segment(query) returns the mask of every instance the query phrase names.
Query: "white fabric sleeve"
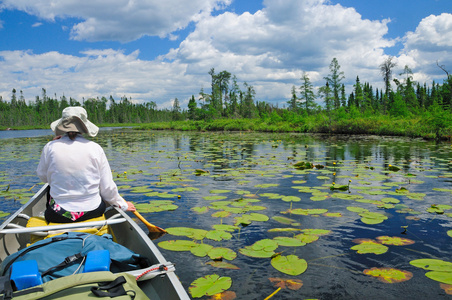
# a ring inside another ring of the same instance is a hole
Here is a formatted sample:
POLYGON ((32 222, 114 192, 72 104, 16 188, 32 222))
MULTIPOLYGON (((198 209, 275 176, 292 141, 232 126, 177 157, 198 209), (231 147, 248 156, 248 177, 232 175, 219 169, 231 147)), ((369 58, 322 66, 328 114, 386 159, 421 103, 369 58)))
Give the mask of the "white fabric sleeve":
POLYGON ((42 151, 41 156, 37 169, 37 175, 42 182, 46 183, 48 182, 47 175, 48 168, 47 157, 47 145, 45 145, 42 151))
POLYGON ((107 158, 103 149, 101 149, 100 162, 100 183, 99 188, 102 199, 111 205, 120 208, 124 211, 126 211, 128 207, 127 203, 119 194, 117 186, 113 179, 113 175, 107 158))

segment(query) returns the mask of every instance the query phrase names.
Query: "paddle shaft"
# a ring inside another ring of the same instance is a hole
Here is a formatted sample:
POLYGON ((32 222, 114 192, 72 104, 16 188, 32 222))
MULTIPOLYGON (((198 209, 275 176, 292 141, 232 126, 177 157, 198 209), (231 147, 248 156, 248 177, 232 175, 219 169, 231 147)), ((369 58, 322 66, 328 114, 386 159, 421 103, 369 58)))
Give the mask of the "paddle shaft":
POLYGON ((162 232, 166 233, 166 229, 165 231, 164 229, 154 225, 148 222, 138 211, 133 211, 134 215, 141 221, 144 223, 150 232, 162 232))

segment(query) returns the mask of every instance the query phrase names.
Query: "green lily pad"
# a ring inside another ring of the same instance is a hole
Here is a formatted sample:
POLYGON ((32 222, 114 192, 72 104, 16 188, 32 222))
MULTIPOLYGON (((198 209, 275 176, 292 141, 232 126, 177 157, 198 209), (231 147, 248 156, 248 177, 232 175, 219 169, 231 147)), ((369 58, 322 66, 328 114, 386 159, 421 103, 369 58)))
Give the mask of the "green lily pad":
POLYGON ((186 240, 170 240, 166 241, 158 242, 158 246, 164 249, 174 251, 189 251, 194 247, 198 246, 198 244, 192 241, 186 240))
POLYGON ((199 244, 196 246, 191 248, 190 251, 193 255, 200 257, 205 257, 208 253, 213 247, 213 246, 206 244, 199 244))
POLYGON ((220 230, 232 232, 240 229, 240 227, 232 225, 220 224, 216 224, 212 226, 215 230, 220 230))
POLYGON ((227 290, 231 287, 232 283, 232 279, 229 277, 221 277, 216 274, 212 274, 214 275, 209 275, 199 278, 192 282, 189 288, 189 292, 193 298, 199 298, 205 296, 211 296, 223 292, 227 290))
POLYGON ((205 237, 212 240, 219 241, 224 240, 228 240, 232 238, 232 236, 229 232, 221 230, 211 230, 213 231, 208 231, 205 237))
POLYGON ((226 211, 219 211, 214 213, 213 212, 212 217, 221 218, 225 218, 231 215, 231 213, 226 211))
POLYGON ((263 188, 276 187, 280 185, 278 184, 273 184, 269 183, 267 184, 259 184, 254 186, 257 188, 263 188))
POLYGON ((210 261, 205 263, 212 266, 212 267, 226 269, 231 269, 236 270, 240 269, 239 267, 230 263, 222 261, 210 261))
POLYGON ((218 247, 214 248, 213 248, 206 254, 213 260, 220 260, 224 258, 224 259, 229 260, 233 260, 236 258, 237 254, 232 250, 228 248, 218 247))
POLYGON ((307 244, 310 243, 317 241, 319 238, 319 236, 310 234, 301 233, 301 234, 296 235, 294 238, 301 240, 302 242, 307 244))
POLYGON ((368 210, 364 208, 360 207, 348 206, 350 207, 345 208, 348 210, 352 212, 359 213, 369 212, 368 211, 368 210))
POLYGON ((179 196, 175 194, 171 194, 164 192, 166 193, 159 193, 155 196, 157 196, 161 198, 175 198, 179 196))
POLYGON ((203 197, 203 199, 209 201, 213 201, 222 200, 228 198, 225 196, 214 195, 212 196, 207 196, 203 197))
POLYGON ((281 272, 286 274, 295 276, 304 273, 307 269, 307 264, 306 260, 302 259, 295 255, 291 255, 285 256, 279 255, 273 258, 272 257, 271 263, 274 268, 281 272))
POLYGON ((372 212, 364 212, 366 213, 362 213, 358 214, 362 217, 361 220, 362 222, 366 224, 370 224, 370 225, 382 223, 384 220, 388 219, 388 217, 380 213, 372 212))
POLYGON ((269 198, 270 199, 280 199, 284 197, 284 196, 274 193, 263 193, 258 195, 260 195, 260 196, 269 198))
POLYGON ((170 234, 178 236, 186 236, 193 239, 200 240, 204 239, 207 233, 207 230, 190 228, 186 227, 173 227, 171 228, 167 228, 166 231, 170 234))
POLYGON ((382 198, 381 201, 385 203, 389 203, 396 204, 400 202, 401 201, 395 198, 387 197, 386 198, 382 198))
POLYGON ((152 212, 171 211, 175 210, 179 207, 178 206, 173 204, 174 202, 175 201, 165 200, 154 200, 147 203, 141 203, 135 204, 136 209, 141 212, 144 212, 148 213, 152 212))
POLYGON ((327 212, 329 210, 325 209, 305 209, 297 208, 299 209, 294 209, 286 211, 286 213, 290 213, 298 215, 319 215, 327 212))
POLYGON ((302 229, 298 228, 271 228, 273 229, 269 229, 268 232, 289 232, 302 231, 302 229))
POLYGON ((448 272, 430 271, 432 272, 427 272, 425 275, 429 278, 436 281, 446 284, 452 285, 452 272, 448 272))
POLYGON ((288 202, 297 202, 301 201, 301 198, 296 196, 285 196, 281 198, 283 201, 288 202))
POLYGON ((321 229, 304 229, 302 230, 305 234, 310 235, 314 235, 319 236, 331 234, 332 232, 331 230, 321 229))
POLYGON ((190 209, 199 214, 202 214, 208 212, 209 208, 210 207, 204 206, 202 207, 193 207, 190 209))
POLYGON ((416 267, 421 268, 427 270, 445 272, 451 272, 452 274, 452 263, 450 262, 445 261, 437 259, 418 259, 416 260, 410 261, 410 264, 416 267))
POLYGON ((371 253, 379 255, 382 254, 386 253, 388 251, 388 247, 377 242, 373 240, 365 239, 361 240, 356 240, 360 242, 361 243, 350 248, 353 250, 357 251, 357 253, 362 254, 367 254, 371 253))
POLYGON ((144 186, 142 187, 135 187, 130 190, 130 192, 135 193, 144 193, 142 194, 147 193, 154 191, 148 187, 144 186))
POLYGON ((191 187, 186 187, 184 188, 178 188, 172 189, 172 192, 177 192, 175 193, 182 192, 188 192, 199 191, 199 188, 191 187))
POLYGON ((287 246, 292 247, 303 246, 307 244, 303 242, 300 239, 288 237, 283 237, 279 236, 281 237, 275 237, 274 239, 278 244, 280 246, 287 246))
POLYGON ((297 222, 293 219, 287 218, 288 217, 278 216, 273 216, 272 219, 282 224, 290 225, 291 224, 295 222, 297 222))
POLYGON ((239 250, 240 253, 247 256, 254 257, 263 258, 267 258, 271 257, 275 254, 274 250, 278 247, 278 243, 276 241, 268 239, 264 239, 256 242, 252 245, 251 246, 247 246, 239 250))
POLYGON ((2 218, 10 215, 10 213, 6 212, 0 211, 0 218, 2 218))

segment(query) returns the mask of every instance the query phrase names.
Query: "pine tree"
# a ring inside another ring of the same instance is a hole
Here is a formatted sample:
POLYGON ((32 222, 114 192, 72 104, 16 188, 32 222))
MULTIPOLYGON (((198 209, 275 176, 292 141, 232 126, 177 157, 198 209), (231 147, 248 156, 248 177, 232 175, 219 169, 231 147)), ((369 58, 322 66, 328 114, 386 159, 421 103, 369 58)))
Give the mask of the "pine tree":
POLYGON ((327 81, 330 88, 332 92, 332 102, 333 100, 332 106, 336 109, 340 107, 340 99, 339 95, 341 87, 341 82, 344 78, 345 80, 344 72, 340 71, 340 66, 336 58, 333 58, 332 62, 331 62, 329 67, 330 71, 331 72, 329 76, 323 78, 327 81))
POLYGON ((314 107, 315 103, 314 104, 315 99, 315 95, 313 90, 313 86, 307 73, 304 73, 302 79, 301 77, 302 83, 300 87, 300 100, 304 102, 304 106, 306 110, 307 113, 309 113, 310 109, 314 107))
POLYGON ((188 106, 188 118, 191 120, 196 120, 196 115, 197 105, 196 100, 193 94, 189 101, 188 106))

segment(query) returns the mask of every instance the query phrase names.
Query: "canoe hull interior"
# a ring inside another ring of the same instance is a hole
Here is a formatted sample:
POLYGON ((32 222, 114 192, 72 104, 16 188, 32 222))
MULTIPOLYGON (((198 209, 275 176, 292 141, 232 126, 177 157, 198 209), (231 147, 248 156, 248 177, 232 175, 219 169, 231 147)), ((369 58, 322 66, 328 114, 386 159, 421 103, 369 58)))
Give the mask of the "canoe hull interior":
MULTIPOLYGON (((118 213, 128 221, 110 225, 113 235, 118 243, 128 248, 134 252, 146 257, 151 261, 151 264, 163 264, 167 262, 161 253, 155 245, 148 237, 146 233, 124 212, 120 210, 114 209, 106 212, 106 217, 108 218, 118 213)), ((182 285, 174 272, 169 272, 162 276, 158 276, 152 279, 138 282, 140 287, 151 299, 190 299, 182 285)), ((45 184, 28 202, 12 215, 0 226, 0 230, 9 228, 8 224, 16 224, 25 227, 28 220, 20 216, 23 214, 30 216, 39 216, 44 212, 47 195, 49 189, 45 184)), ((30 233, 0 233, 0 263, 9 255, 27 246, 30 241, 30 233)))

